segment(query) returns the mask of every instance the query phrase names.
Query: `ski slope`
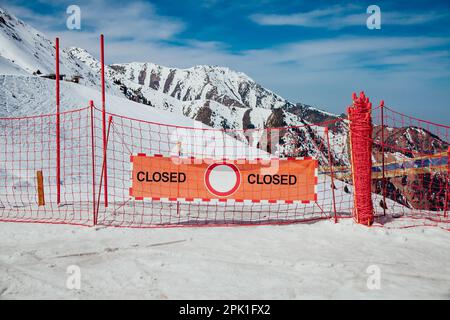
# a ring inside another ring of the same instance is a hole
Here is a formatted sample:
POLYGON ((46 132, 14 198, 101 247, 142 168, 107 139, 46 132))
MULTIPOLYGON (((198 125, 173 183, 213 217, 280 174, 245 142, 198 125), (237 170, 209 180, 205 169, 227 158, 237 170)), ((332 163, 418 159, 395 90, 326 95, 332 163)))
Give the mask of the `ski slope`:
MULTIPOLYGON (((3 99, 0 102, 0 117, 22 117, 34 115, 39 115, 54 114, 56 111, 55 92, 55 81, 35 76, 27 76, 0 74, 0 95, 3 99)), ((145 105, 131 101, 125 98, 112 95, 107 95, 107 112, 119 114, 133 118, 167 124, 183 126, 196 126, 201 127, 201 124, 189 118, 161 110, 154 111, 155 109, 145 105)), ((84 108, 89 106, 89 101, 93 100, 95 105, 101 109, 101 95, 99 88, 95 89, 82 85, 64 81, 61 81, 61 112, 84 108)), ((5 72, 1 69, 1 73, 5 72)))

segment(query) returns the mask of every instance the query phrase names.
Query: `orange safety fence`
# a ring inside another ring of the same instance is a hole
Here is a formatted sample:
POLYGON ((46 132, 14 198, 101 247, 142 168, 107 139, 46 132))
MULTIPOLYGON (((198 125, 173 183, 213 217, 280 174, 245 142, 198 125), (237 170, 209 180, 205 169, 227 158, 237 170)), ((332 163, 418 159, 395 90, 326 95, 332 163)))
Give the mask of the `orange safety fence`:
POLYGON ((367 97, 360 95, 349 109, 349 118, 337 117, 326 122, 314 124, 304 121, 302 125, 277 128, 233 129, 219 129, 170 125, 141 120, 110 113, 104 114, 93 106, 59 114, 60 138, 60 153, 57 158, 55 131, 57 119, 56 114, 16 118, 0 118, 0 221, 55 223, 125 227, 222 226, 300 223, 326 219, 354 218, 358 223, 395 227, 406 227, 420 225, 437 225, 449 228, 449 127, 406 116, 383 106, 371 109, 367 97), (189 159, 192 163, 176 165, 177 160, 189 159), (57 174, 58 158, 60 162, 59 178, 57 174))

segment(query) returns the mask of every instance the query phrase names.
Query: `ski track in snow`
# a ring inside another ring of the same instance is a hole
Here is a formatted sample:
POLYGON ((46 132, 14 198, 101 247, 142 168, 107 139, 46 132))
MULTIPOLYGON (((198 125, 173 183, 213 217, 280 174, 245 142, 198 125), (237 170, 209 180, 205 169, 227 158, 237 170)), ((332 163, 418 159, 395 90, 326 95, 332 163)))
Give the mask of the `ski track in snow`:
POLYGON ((263 227, 149 229, 89 228, 27 224, 0 224, 3 239, 0 254, 0 298, 5 299, 32 298, 59 298, 82 299, 102 298, 149 299, 308 299, 315 298, 338 299, 350 298, 361 299, 450 299, 450 258, 447 253, 450 248, 449 233, 438 229, 418 228, 407 230, 390 230, 358 226, 347 220, 337 224, 327 221, 311 224, 263 227), (67 275, 66 270, 71 264, 81 267, 81 290, 70 290, 66 288, 67 275), (366 285, 369 274, 365 272, 369 265, 377 265, 381 271, 381 290, 369 290, 366 285))

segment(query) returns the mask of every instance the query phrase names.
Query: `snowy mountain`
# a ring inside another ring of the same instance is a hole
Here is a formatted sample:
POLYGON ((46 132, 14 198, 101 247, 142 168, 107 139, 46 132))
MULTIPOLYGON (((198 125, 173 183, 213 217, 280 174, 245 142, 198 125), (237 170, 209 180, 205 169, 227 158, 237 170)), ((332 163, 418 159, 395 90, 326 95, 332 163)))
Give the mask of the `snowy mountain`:
MULTIPOLYGON (((114 64, 106 67, 106 77, 112 86, 117 86, 127 98, 162 110, 184 115, 212 127, 224 129, 236 139, 247 142, 253 146, 261 146, 261 136, 267 133, 270 128, 293 127, 282 131, 277 131, 280 135, 276 142, 276 146, 269 145, 267 150, 275 154, 286 156, 315 156, 324 164, 328 163, 328 148, 322 147, 326 144, 323 128, 309 125, 315 123, 339 119, 339 117, 302 104, 295 105, 261 86, 245 74, 221 67, 199 66, 187 69, 168 68, 150 63, 131 63, 127 64, 114 64), (244 130, 259 130, 259 139, 250 139, 244 130)), ((70 48, 69 54, 90 67, 96 72, 100 72, 100 63, 86 51, 78 48, 70 48)), ((348 153, 339 148, 338 152, 332 151, 333 157, 338 165, 349 165, 348 153)), ((333 133, 342 135, 342 141, 346 140, 345 122, 343 121, 332 128, 333 133)))
MULTIPOLYGON (((40 76, 50 75, 55 73, 55 44, 42 33, 25 23, 4 9, 0 8, 0 73, 22 75, 26 74, 40 76)), ((79 61, 78 58, 70 54, 71 49, 61 49, 60 56, 60 73, 69 80, 76 76, 81 77, 79 83, 91 87, 98 87, 100 84, 99 74, 94 72, 92 68, 79 61)))
POLYGON ((188 69, 179 69, 163 67, 150 63, 131 63, 129 64, 117 64, 110 66, 115 72, 112 76, 117 80, 127 84, 131 83, 143 88, 149 88, 155 91, 169 96, 181 101, 210 100, 221 104, 226 107, 235 108, 258 109, 258 108, 269 109, 279 108, 289 104, 289 102, 270 91, 262 87, 246 75, 223 67, 202 66, 198 66, 188 69))
POLYGON ((35 29, 15 17, 4 10, 0 8, 0 54, 3 59, 16 66, 28 73, 34 73, 38 71, 45 73, 53 72, 54 68, 54 46, 49 40, 35 29))
MULTIPOLYGON (((316 113, 322 113, 324 117, 330 114, 302 105, 302 114, 298 117, 289 110, 298 111, 296 106, 285 99, 262 87, 244 73, 236 72, 224 67, 202 66, 197 66, 187 69, 170 68, 150 63, 129 63, 127 64, 114 64, 106 67, 106 77, 109 82, 119 87, 124 95, 131 99, 157 108, 180 113, 211 126, 226 129, 266 128, 269 117, 273 115, 277 109, 284 109, 283 120, 291 125, 297 125, 301 123, 300 119, 310 110, 316 113)), ((70 56, 79 60, 96 72, 100 73, 100 63, 84 49, 72 48, 67 51, 70 56)))

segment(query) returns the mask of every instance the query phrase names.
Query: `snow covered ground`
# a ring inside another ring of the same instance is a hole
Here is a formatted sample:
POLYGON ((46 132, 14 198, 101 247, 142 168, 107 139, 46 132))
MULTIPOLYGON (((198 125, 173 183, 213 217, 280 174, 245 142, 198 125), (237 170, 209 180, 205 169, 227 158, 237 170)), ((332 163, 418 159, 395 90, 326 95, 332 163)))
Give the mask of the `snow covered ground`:
POLYGON ((0 249, 0 299, 32 298, 107 299, 111 298, 138 299, 312 299, 316 298, 335 299, 450 299, 450 233, 436 228, 417 228, 402 230, 391 230, 354 225, 349 219, 336 224, 326 221, 313 224, 261 227, 144 229, 90 228, 56 225, 0 223, 2 242, 0 249), (67 267, 77 265, 81 271, 81 290, 70 290, 65 286, 68 278, 67 267), (373 265, 380 267, 380 290, 369 290, 367 268, 373 265))

